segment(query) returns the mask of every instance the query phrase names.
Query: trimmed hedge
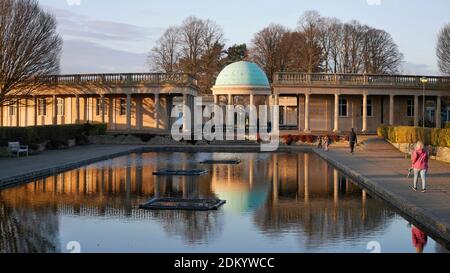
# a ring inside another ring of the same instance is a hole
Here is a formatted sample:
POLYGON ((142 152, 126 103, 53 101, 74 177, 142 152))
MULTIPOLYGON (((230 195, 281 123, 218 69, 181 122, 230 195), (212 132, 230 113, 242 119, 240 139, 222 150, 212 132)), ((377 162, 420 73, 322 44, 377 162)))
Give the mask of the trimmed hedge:
POLYGON ((398 126, 380 126, 378 129, 378 135, 392 142, 397 143, 415 143, 420 140, 424 142, 426 146, 427 145, 437 146, 444 147, 450 147, 450 129, 437 129, 425 128, 425 130, 420 127, 398 126))
POLYGON ((83 139, 90 135, 104 135, 107 129, 106 124, 75 124, 73 125, 53 125, 45 126, 23 127, 0 127, 0 146, 7 146, 8 142, 18 141, 22 144, 34 147, 47 141, 51 142, 55 146, 62 145, 66 145, 70 139, 74 139, 78 140, 83 139))

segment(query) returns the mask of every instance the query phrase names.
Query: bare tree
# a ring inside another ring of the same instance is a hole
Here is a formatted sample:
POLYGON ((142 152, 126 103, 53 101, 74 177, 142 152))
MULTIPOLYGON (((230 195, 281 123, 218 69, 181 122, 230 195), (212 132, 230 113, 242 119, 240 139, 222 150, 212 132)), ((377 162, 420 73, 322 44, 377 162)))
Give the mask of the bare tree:
POLYGON ((306 72, 310 73, 314 72, 318 72, 324 52, 323 48, 321 48, 321 27, 322 21, 320 16, 317 11, 307 11, 302 16, 299 21, 299 31, 303 33, 305 38, 305 44, 303 56, 306 64, 306 72))
POLYGON ((195 77, 198 81, 200 92, 203 94, 209 91, 222 67, 221 60, 224 45, 223 30, 214 22, 210 20, 204 20, 194 17, 187 17, 180 27, 170 27, 158 41, 156 46, 152 50, 149 55, 149 63, 153 70, 169 73, 180 72, 189 74, 195 77))
POLYGON ((281 59, 282 54, 281 49, 281 43, 283 36, 287 31, 286 27, 276 24, 272 24, 255 34, 252 40, 252 47, 250 52, 250 56, 253 61, 262 67, 265 71, 270 80, 272 80, 274 73, 279 71, 281 66, 282 66, 281 59))
POLYGON ((36 77, 57 73, 59 72, 59 62, 62 45, 62 40, 56 30, 57 25, 55 17, 41 9, 36 0, 0 0, 0 105, 9 105, 14 103, 17 99, 17 95, 23 95, 28 93, 42 83, 35 81, 36 77))
POLYGON ((202 54, 200 60, 200 69, 198 77, 200 85, 200 90, 202 94, 210 93, 208 92, 212 87, 218 74, 222 68, 222 55, 224 51, 224 44, 223 31, 221 27, 214 22, 210 20, 205 20, 204 25, 203 47, 202 54))
POLYGON ((180 28, 181 42, 181 57, 180 62, 183 71, 192 75, 196 75, 200 70, 200 59, 204 50, 204 38, 206 34, 205 31, 205 22, 202 20, 195 17, 189 17, 184 20, 180 28))
POLYGON ((438 62, 439 67, 442 73, 449 74, 450 74, 450 24, 449 22, 440 32, 438 38, 437 52, 438 62))
POLYGON ((390 34, 383 30, 368 28, 364 35, 364 39, 363 54, 362 54, 364 65, 364 72, 368 74, 393 74, 398 73, 404 55, 399 51, 398 47, 393 40, 390 34))
POLYGON ((149 62, 153 70, 160 72, 169 73, 174 73, 178 71, 178 64, 180 56, 180 32, 178 27, 169 27, 165 32, 161 38, 157 41, 157 45, 152 49, 149 55, 149 62))

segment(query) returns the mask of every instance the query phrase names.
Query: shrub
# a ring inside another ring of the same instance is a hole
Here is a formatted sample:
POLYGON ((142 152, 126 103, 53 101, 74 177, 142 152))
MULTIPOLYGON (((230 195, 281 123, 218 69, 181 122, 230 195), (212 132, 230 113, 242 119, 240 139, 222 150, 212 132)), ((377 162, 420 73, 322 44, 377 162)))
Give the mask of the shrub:
POLYGON ((75 124, 71 125, 53 125, 45 126, 23 127, 0 127, 0 146, 7 146, 8 142, 18 141, 25 145, 29 145, 31 147, 35 147, 39 144, 48 141, 50 147, 57 148, 57 147, 66 146, 70 139, 76 139, 79 144, 85 144, 88 135, 98 135, 105 134, 106 130, 106 124, 75 124))
POLYGON ((450 129, 435 129, 405 126, 380 126, 378 129, 379 136, 383 137, 391 142, 398 143, 415 143, 420 140, 424 142, 426 146, 427 145, 446 147, 450 147, 450 129))

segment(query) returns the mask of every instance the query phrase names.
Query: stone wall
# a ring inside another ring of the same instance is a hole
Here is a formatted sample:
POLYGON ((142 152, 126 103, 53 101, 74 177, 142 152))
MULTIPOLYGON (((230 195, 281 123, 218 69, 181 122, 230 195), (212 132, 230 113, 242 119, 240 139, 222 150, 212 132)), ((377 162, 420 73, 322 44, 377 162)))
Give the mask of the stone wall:
MULTIPOLYGON (((450 163, 450 148, 444 147, 432 147, 431 159, 432 159, 445 162, 450 163)), ((411 152, 411 148, 409 143, 391 143, 393 146, 403 153, 408 154, 412 153, 411 152)))

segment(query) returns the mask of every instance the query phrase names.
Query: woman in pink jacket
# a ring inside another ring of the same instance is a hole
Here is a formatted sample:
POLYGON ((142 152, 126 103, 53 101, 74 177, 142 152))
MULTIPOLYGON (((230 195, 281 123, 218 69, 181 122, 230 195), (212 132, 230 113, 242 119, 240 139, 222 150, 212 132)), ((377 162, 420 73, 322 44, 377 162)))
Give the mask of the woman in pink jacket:
POLYGON ((426 177, 428 169, 428 154, 424 149, 424 145, 422 141, 419 141, 416 145, 416 147, 412 155, 412 167, 414 171, 414 184, 413 188, 416 192, 418 190, 417 186, 418 182, 419 175, 420 175, 422 182, 422 192, 425 193, 427 188, 425 187, 427 186, 426 181, 426 177))

